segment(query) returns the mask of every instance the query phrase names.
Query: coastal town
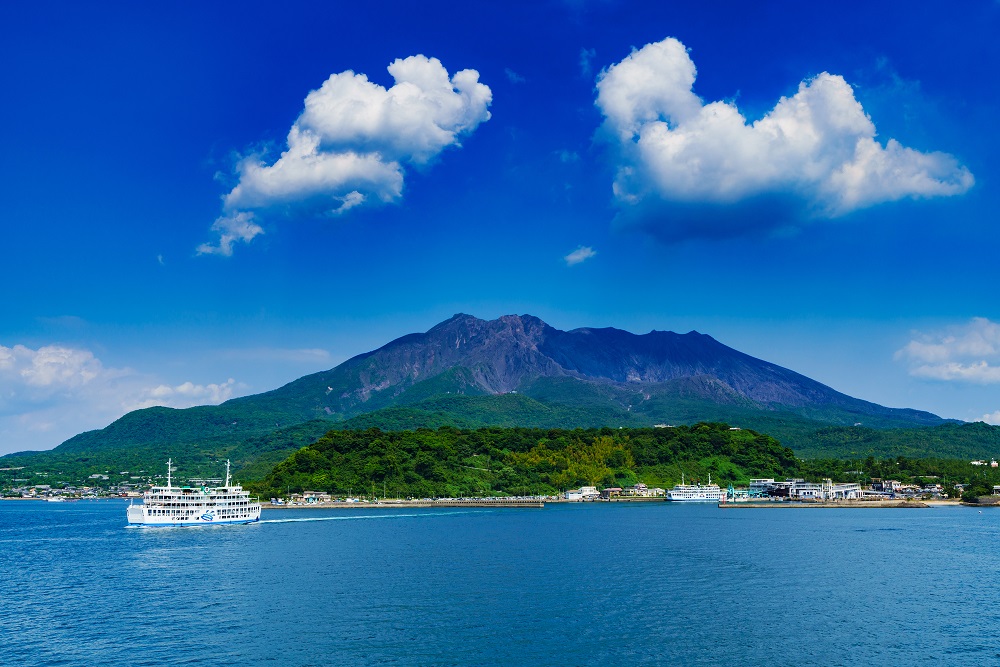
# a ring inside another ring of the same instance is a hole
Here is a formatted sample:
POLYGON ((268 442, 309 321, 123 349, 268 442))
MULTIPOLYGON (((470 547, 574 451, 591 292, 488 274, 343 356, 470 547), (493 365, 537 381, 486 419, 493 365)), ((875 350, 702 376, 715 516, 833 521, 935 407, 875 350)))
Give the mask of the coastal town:
MULTIPOLYGON (((904 483, 893 479, 871 478, 867 484, 854 482, 836 483, 829 478, 815 483, 802 479, 752 478, 747 486, 730 486, 724 489, 715 484, 680 484, 669 490, 640 483, 625 487, 582 486, 553 495, 511 496, 480 496, 460 498, 395 498, 332 493, 327 491, 307 490, 273 498, 263 504, 265 508, 393 505, 418 503, 431 505, 481 503, 491 504, 621 502, 693 500, 677 496, 679 489, 689 493, 708 492, 701 500, 724 503, 759 502, 826 502, 847 501, 874 502, 900 500, 957 500, 967 485, 954 483, 955 495, 950 498, 942 483, 933 482, 922 485, 904 483)), ((15 484, 28 480, 24 476, 12 478, 14 484, 0 489, 0 500, 40 500, 57 501, 111 498, 142 498, 143 491, 159 479, 158 475, 121 471, 116 475, 121 480, 110 484, 111 473, 90 475, 88 484, 15 484)), ((186 483, 194 487, 210 487, 221 483, 221 479, 191 478, 186 483)), ((997 466, 997 460, 988 461, 971 461, 972 466, 997 466)), ((1000 485, 993 485, 991 494, 1000 500, 1000 485)), ((17 473, 21 468, 4 468, 0 472, 17 473)))

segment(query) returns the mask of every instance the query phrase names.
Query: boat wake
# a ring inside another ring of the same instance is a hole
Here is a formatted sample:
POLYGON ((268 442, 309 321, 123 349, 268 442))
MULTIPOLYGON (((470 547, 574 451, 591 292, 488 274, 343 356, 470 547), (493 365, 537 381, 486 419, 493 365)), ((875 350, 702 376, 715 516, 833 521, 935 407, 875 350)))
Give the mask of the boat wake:
POLYGON ((307 522, 330 521, 339 521, 373 519, 387 519, 410 518, 416 517, 427 518, 443 516, 451 516, 464 514, 483 513, 474 511, 462 510, 463 511, 423 513, 391 514, 365 515, 326 517, 312 517, 292 518, 272 519, 260 520, 254 523, 265 524, 292 523, 307 522))

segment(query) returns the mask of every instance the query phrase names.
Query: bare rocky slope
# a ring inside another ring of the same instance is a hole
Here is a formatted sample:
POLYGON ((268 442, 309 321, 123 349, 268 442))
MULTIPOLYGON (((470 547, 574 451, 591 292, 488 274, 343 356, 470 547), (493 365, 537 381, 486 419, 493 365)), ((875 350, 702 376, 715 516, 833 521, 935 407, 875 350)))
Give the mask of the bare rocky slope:
MULTIPOLYGON (((576 380, 579 393, 591 393, 593 384, 640 396, 633 409, 659 395, 680 393, 688 399, 767 410, 788 410, 813 414, 830 413, 830 421, 840 422, 852 415, 896 422, 900 425, 937 424, 945 421, 927 412, 885 407, 850 397, 800 374, 729 348, 710 336, 693 331, 685 334, 655 331, 640 336, 614 328, 559 330, 530 315, 508 315, 489 322, 461 313, 423 333, 404 336, 372 352, 355 357, 332 370, 304 377, 272 393, 276 398, 290 394, 300 398, 299 407, 312 410, 314 415, 349 415, 394 404, 419 384, 444 376, 440 393, 481 394, 533 393, 542 380, 576 380)), ((567 388, 562 398, 571 403, 573 390, 567 388)), ((258 397, 237 400, 256 401, 258 397)))

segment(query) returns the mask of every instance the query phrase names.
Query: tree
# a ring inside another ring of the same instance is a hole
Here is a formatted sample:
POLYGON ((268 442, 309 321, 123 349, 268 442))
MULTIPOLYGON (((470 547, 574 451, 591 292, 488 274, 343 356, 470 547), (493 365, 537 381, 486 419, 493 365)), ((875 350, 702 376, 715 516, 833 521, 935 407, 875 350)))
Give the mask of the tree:
POLYGON ((992 485, 984 480, 976 480, 966 488, 962 495, 962 501, 973 503, 978 502, 979 497, 992 495, 993 490, 992 485))

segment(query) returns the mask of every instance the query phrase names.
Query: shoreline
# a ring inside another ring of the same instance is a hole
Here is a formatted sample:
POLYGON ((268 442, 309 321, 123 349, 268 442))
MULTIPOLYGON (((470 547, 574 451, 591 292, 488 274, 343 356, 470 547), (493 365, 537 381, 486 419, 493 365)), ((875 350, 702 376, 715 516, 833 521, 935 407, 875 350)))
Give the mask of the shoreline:
POLYGON ((670 504, 664 497, 616 497, 609 499, 580 501, 561 498, 527 499, 513 498, 495 498, 439 500, 390 500, 373 502, 365 501, 351 502, 317 502, 297 505, 281 504, 276 505, 269 502, 261 502, 262 510, 283 509, 352 509, 457 507, 543 507, 548 504, 586 505, 612 503, 638 504, 657 503, 670 504))
MULTIPOLYGON (((735 502, 719 503, 718 508, 723 509, 758 509, 805 508, 828 509, 838 508, 859 509, 911 509, 930 508, 933 501, 843 501, 808 502, 735 502)), ((957 505, 946 501, 939 504, 957 505)))
MULTIPOLYGON (((273 504, 269 502, 260 502, 262 510, 330 510, 440 508, 468 507, 481 508, 542 508, 548 504, 584 505, 609 503, 642 505, 650 503, 681 504, 686 503, 671 503, 663 498, 625 498, 617 497, 609 500, 571 501, 560 498, 530 499, 514 498, 496 498, 433 500, 391 500, 372 502, 365 501, 351 502, 319 502, 304 504, 273 504)), ((1000 503, 967 503, 958 499, 948 500, 838 501, 803 502, 775 501, 725 502, 716 504, 721 509, 743 508, 748 509, 800 508, 898 509, 942 507, 1000 508, 1000 503)), ((15 497, 0 497, 0 501, 47 502, 47 497, 15 497)), ((66 498, 65 502, 127 500, 119 497, 101 497, 97 498, 66 498)))
POLYGON ((313 503, 294 505, 281 504, 277 505, 267 502, 260 503, 262 510, 278 510, 282 509, 299 510, 308 510, 395 509, 426 508, 441 507, 445 508, 464 507, 491 508, 542 508, 547 502, 558 502, 547 500, 517 500, 499 499, 495 501, 483 499, 484 500, 454 501, 408 501, 360 502, 349 503, 345 502, 313 503))

